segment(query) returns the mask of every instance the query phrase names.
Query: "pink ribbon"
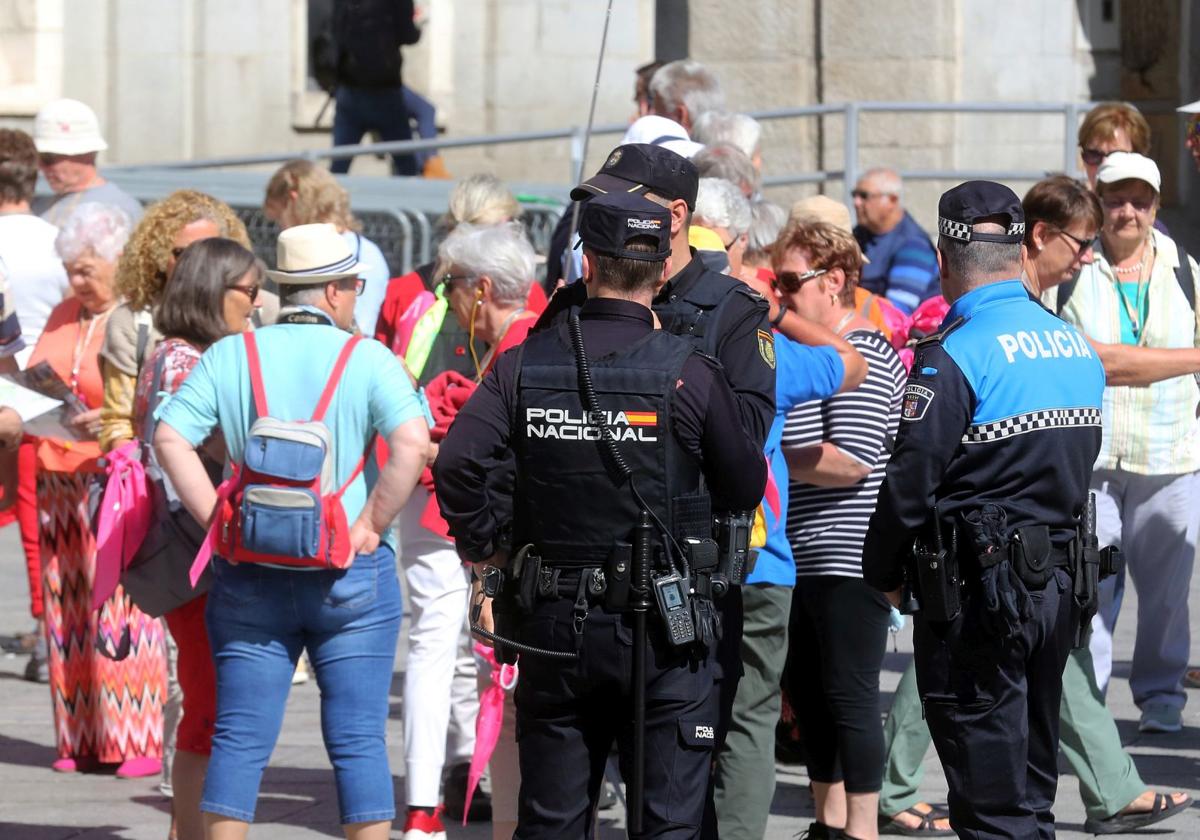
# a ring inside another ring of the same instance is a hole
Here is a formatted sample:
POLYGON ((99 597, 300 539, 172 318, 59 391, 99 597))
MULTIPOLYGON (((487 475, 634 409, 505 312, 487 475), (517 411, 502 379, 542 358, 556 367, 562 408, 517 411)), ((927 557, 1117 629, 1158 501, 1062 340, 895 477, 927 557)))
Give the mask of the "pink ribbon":
POLYGON ((475 642, 474 651, 491 666, 490 685, 480 694, 479 707, 477 715, 475 748, 470 764, 464 808, 463 825, 467 824, 467 816, 474 793, 498 741, 502 725, 505 693, 513 690, 519 675, 517 665, 498 664, 492 649, 475 642))
POLYGON ((204 540, 192 564, 189 575, 191 585, 194 589, 210 561, 214 551, 222 518, 220 512, 235 490, 238 480, 238 471, 235 466, 232 474, 216 488, 217 500, 212 516, 212 520, 204 540))
POLYGON ((152 501, 149 495, 144 468, 140 459, 140 445, 135 441, 130 441, 108 454, 106 468, 108 478, 100 508, 97 529, 97 558, 92 590, 92 609, 96 610, 113 594, 119 582, 121 573, 129 564, 146 537, 152 518, 152 501))

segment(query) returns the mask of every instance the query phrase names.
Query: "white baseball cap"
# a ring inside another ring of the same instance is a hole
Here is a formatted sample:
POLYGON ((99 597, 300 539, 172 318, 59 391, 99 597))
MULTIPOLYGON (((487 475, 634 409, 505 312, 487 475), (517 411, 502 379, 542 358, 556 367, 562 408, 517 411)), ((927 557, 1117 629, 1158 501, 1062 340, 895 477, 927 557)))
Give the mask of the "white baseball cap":
POLYGON ((64 98, 52 101, 41 108, 36 117, 34 127, 34 140, 38 153, 66 155, 76 155, 102 151, 109 147, 101 135, 96 114, 89 106, 77 100, 64 98))
POLYGON ((1108 155, 1101 164, 1097 173, 1097 182, 1107 184, 1130 179, 1140 180, 1150 185, 1157 194, 1161 191, 1161 175, 1156 163, 1151 159, 1138 153, 1128 152, 1113 152, 1108 155))
POLYGON ((332 224, 318 223, 294 226, 281 232, 277 241, 277 269, 266 273, 280 284, 316 284, 324 281, 357 276, 369 268, 366 264, 359 262, 347 242, 332 224))
POLYGON ((1176 110, 1181 113, 1190 114, 1196 114, 1200 113, 1200 100, 1195 101, 1179 106, 1176 110))
POLYGON ((658 145, 689 159, 704 148, 703 144, 697 143, 691 140, 685 128, 675 121, 656 115, 646 115, 633 122, 627 130, 620 144, 643 144, 658 145))

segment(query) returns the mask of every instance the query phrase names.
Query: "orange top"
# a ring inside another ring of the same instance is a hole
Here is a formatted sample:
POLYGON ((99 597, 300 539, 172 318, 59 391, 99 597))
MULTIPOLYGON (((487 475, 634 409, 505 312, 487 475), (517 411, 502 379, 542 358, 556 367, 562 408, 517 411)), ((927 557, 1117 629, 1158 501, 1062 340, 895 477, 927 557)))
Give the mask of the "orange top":
MULTIPOLYGON (((89 409, 100 407, 104 401, 99 354, 104 338, 107 314, 85 318, 80 302, 75 298, 67 298, 53 310, 28 362, 29 367, 45 361, 58 376, 69 385, 89 409)), ((36 444, 39 469, 57 472, 100 471, 96 462, 101 453, 98 442, 43 438, 37 438, 36 444)))

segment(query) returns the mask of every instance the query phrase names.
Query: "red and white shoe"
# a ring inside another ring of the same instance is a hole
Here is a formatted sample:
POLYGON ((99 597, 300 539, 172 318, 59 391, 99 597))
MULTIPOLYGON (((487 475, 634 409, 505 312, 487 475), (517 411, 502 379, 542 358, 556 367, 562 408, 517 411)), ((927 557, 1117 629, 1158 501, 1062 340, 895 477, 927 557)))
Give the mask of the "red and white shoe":
POLYGON ((403 840, 447 840, 447 834, 441 818, 444 808, 440 805, 432 810, 425 808, 408 808, 407 815, 402 836, 403 840))

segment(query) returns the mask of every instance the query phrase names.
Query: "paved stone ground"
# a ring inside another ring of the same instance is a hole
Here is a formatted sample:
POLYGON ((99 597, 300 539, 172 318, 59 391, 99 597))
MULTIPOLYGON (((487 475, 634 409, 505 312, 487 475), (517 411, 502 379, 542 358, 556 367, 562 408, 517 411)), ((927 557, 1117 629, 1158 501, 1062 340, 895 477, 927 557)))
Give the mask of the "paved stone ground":
MULTIPOLYGON (((48 767, 54 758, 49 699, 46 687, 21 681, 24 657, 0 656, 0 840, 161 840, 166 836, 167 804, 152 780, 123 781, 107 776, 54 774, 48 767)), ((283 731, 261 790, 257 824, 250 835, 258 840, 300 840, 342 836, 336 820, 336 799, 330 769, 321 744, 317 690, 311 682, 292 690, 283 731)), ((1183 789, 1200 796, 1200 736, 1195 711, 1185 715, 1186 729, 1179 735, 1142 736, 1136 730, 1137 715, 1125 680, 1131 648, 1134 599, 1130 597, 1118 638, 1118 666, 1108 701, 1119 721, 1122 737, 1147 783, 1161 789, 1183 789)), ((15 526, 0 530, 0 633, 10 634, 28 629, 26 588, 15 526)), ((767 838, 793 838, 811 819, 811 804, 801 768, 780 768, 767 838)), ((1082 838, 1083 813, 1075 778, 1063 773, 1056 810, 1061 838, 1082 838)), ((392 768, 402 769, 401 685, 404 664, 402 644, 393 684, 389 739, 392 768)), ((883 687, 890 693, 911 656, 911 637, 907 632, 898 638, 898 651, 887 655, 883 687)), ((1146 834, 1172 834, 1180 838, 1200 838, 1200 809, 1194 808, 1146 834)), ((944 778, 931 750, 923 791, 931 801, 944 801, 944 778)), ((619 808, 604 813, 599 838, 624 837, 619 808)), ((488 826, 450 827, 450 839, 490 838, 488 826)), ((396 777, 397 801, 403 798, 402 778, 396 777)), ((1200 592, 1200 582, 1193 580, 1192 593, 1200 592)))

